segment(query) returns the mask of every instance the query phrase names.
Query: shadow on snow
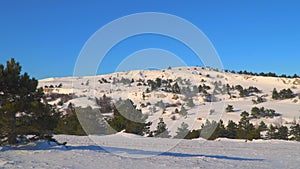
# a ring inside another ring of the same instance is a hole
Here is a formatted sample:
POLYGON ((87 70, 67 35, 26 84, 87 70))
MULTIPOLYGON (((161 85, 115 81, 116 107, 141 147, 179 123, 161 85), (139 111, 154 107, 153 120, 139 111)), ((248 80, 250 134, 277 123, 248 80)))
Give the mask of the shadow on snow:
POLYGON ((135 155, 155 156, 155 155, 159 156, 180 157, 202 157, 218 159, 224 160, 245 161, 264 161, 264 159, 251 158, 235 157, 220 155, 197 154, 180 153, 174 152, 165 152, 153 151, 141 150, 124 148, 110 147, 93 145, 83 146, 52 146, 46 143, 47 145, 44 144, 40 145, 31 146, 17 147, 12 147, 6 146, 1 149, 0 148, 0 152, 15 150, 33 150, 31 151, 38 150, 60 150, 65 151, 80 150, 84 150, 99 151, 103 153, 111 153, 116 155, 124 153, 135 155))

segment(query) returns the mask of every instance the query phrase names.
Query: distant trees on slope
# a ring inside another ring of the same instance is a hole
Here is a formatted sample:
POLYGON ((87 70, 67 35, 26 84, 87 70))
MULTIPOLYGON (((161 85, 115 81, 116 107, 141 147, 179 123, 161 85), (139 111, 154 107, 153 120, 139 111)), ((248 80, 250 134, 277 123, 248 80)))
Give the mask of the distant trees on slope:
POLYGON ((187 126, 182 126, 178 129, 177 135, 173 138, 178 138, 178 135, 180 135, 180 138, 189 139, 197 138, 201 137, 209 140, 213 140, 220 137, 234 139, 247 139, 245 140, 261 139, 261 132, 267 132, 266 136, 262 139, 274 139, 293 140, 300 141, 300 125, 296 123, 289 128, 285 126, 277 126, 271 125, 268 127, 263 121, 257 126, 253 125, 249 120, 249 112, 242 112, 240 121, 237 123, 229 119, 227 126, 224 126, 222 119, 218 122, 214 121, 206 121, 201 127, 201 129, 193 130, 186 131, 187 126), (185 135, 184 137, 178 133, 182 133, 179 131, 184 131, 185 135))
POLYGON ((259 108, 257 107, 253 107, 251 111, 251 114, 252 118, 256 118, 267 117, 272 118, 276 116, 280 116, 280 114, 276 113, 276 111, 272 109, 266 109, 263 107, 259 108))
POLYGON ((283 89, 279 92, 278 93, 276 88, 274 88, 272 94, 272 98, 276 100, 280 100, 292 98, 294 97, 294 93, 289 89, 283 89))
POLYGON ((252 93, 260 93, 260 91, 257 87, 251 86, 246 89, 245 89, 240 85, 236 85, 235 88, 238 92, 239 91, 240 98, 241 97, 247 97, 252 93))
POLYGON ((275 73, 270 72, 266 73, 262 72, 261 73, 257 73, 249 72, 245 70, 246 71, 239 71, 237 72, 233 70, 232 71, 226 70, 223 71, 228 72, 235 74, 241 74, 255 76, 273 77, 289 78, 300 78, 300 76, 296 74, 292 75, 294 76, 284 74, 280 75, 278 75, 275 73))

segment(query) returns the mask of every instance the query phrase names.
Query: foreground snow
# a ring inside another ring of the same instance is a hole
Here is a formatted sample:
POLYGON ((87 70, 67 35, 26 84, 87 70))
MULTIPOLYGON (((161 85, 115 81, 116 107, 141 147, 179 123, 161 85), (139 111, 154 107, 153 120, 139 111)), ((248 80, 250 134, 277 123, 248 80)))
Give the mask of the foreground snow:
POLYGON ((196 168, 299 168, 300 158, 299 149, 300 151, 300 142, 295 142, 275 140, 267 141, 258 140, 251 142, 246 142, 243 140, 237 140, 219 139, 215 141, 207 141, 202 139, 192 140, 163 139, 153 138, 146 138, 122 133, 110 136, 94 136, 90 137, 80 136, 70 136, 62 135, 54 136, 61 142, 68 141, 68 147, 59 146, 42 142, 33 143, 25 146, 13 147, 0 147, 0 168, 101 168, 196 168))

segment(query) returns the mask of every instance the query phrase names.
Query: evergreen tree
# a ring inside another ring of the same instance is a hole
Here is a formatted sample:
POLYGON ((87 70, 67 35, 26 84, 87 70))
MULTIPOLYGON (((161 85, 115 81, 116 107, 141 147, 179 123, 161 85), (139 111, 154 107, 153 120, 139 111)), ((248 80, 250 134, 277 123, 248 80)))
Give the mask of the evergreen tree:
POLYGON ((155 105, 159 107, 164 111, 165 111, 166 107, 162 100, 160 100, 160 101, 155 104, 155 105))
POLYGON ((242 97, 246 97, 249 96, 249 91, 246 89, 242 90, 241 90, 239 94, 241 98, 242 97))
POLYGON ((157 88, 161 87, 162 83, 162 80, 160 78, 156 78, 156 84, 157 88))
POLYGON ((238 139, 246 139, 250 140, 254 139, 258 139, 260 138, 260 134, 258 130, 254 128, 253 124, 249 122, 249 113, 245 111, 241 113, 241 118, 238 125, 237 136, 238 139))
POLYGON ((199 90, 197 86, 195 84, 192 88, 193 97, 194 96, 198 95, 196 94, 199 93, 199 90))
POLYGON ((18 62, 12 59, 6 63, 6 67, 0 63, 0 133, 0 143, 16 144, 19 137, 24 137, 27 135, 36 135, 37 138, 49 138, 53 132, 58 120, 59 116, 55 108, 49 105, 42 103, 41 100, 44 95, 42 88, 37 89, 38 82, 35 78, 30 78, 27 73, 21 74, 21 67, 18 62))
POLYGON ((193 139, 201 137, 200 136, 200 132, 202 131, 198 130, 191 130, 193 131, 189 131, 187 135, 186 134, 185 139, 193 139))
POLYGON ((198 92, 200 93, 204 92, 205 89, 204 89, 202 85, 199 85, 198 88, 198 92))
POLYGON ((193 98, 191 97, 190 96, 187 100, 187 106, 191 107, 191 108, 195 106, 194 101, 193 103, 193 98))
POLYGON ((59 117, 58 123, 54 131, 55 134, 59 134, 76 135, 86 135, 86 134, 79 121, 76 114, 75 108, 71 105, 69 105, 67 110, 67 114, 63 115, 60 119, 59 117))
POLYGON ((189 124, 187 124, 183 122, 182 121, 181 125, 182 126, 177 128, 177 132, 175 133, 177 133, 175 137, 174 135, 174 138, 181 139, 185 138, 189 132, 188 125, 189 124))
POLYGON ((188 113, 186 108, 185 108, 182 104, 181 109, 179 112, 180 115, 185 117, 185 115, 186 117, 188 113))
POLYGON ((233 112, 233 105, 228 105, 226 108, 226 112, 233 112))
POLYGON ((160 121, 157 126, 156 130, 153 132, 155 133, 154 136, 156 137, 165 138, 169 138, 172 136, 168 134, 170 133, 169 132, 167 128, 165 122, 164 124, 163 118, 158 119, 160 120, 160 121))
MULTIPOLYGON (((101 111, 98 109, 93 109, 93 108, 89 106, 85 108, 79 107, 75 107, 76 114, 78 119, 79 120, 82 127, 87 134, 92 135, 100 135, 107 134, 108 132, 108 127, 107 123, 104 118, 101 111)), ((80 133, 80 128, 79 131, 80 133)))
POLYGON ((272 99, 276 99, 275 100, 279 99, 279 93, 278 93, 276 88, 274 88, 272 94, 272 99))
POLYGON ((263 122, 265 121, 261 121, 258 128, 259 131, 267 131, 268 129, 267 125, 263 122))
POLYGON ((156 83, 152 80, 147 80, 148 86, 150 86, 152 92, 153 91, 157 89, 157 87, 156 83))
POLYGON ((101 113, 111 113, 113 109, 112 98, 110 97, 108 97, 104 94, 103 96, 98 99, 99 98, 95 98, 96 103, 100 108, 101 113))
POLYGON ((271 124, 268 130, 267 135, 268 139, 276 139, 277 137, 276 129, 277 130, 278 130, 276 126, 274 126, 271 124))
POLYGON ((267 133, 268 138, 271 139, 282 139, 287 140, 288 138, 288 128, 286 126, 282 126, 278 127, 274 126, 271 124, 267 133))
POLYGON ((116 131, 119 132, 125 129, 125 132, 130 133, 141 135, 147 134, 149 131, 149 127, 152 123, 146 123, 147 116, 142 113, 141 110, 136 109, 136 107, 130 99, 126 99, 128 100, 120 100, 115 104, 114 113, 114 117, 111 119, 107 121, 111 128, 112 128, 116 131))
POLYGON ((291 89, 282 89, 279 93, 279 98, 282 99, 287 99, 295 97, 294 96, 293 91, 292 93, 291 89))
POLYGON ((280 139, 287 140, 288 138, 288 128, 285 126, 280 126, 278 129, 278 138, 276 139, 280 139))
POLYGON ((213 140, 219 137, 223 137, 225 134, 225 128, 223 124, 223 123, 222 119, 218 124, 216 121, 213 120, 211 123, 209 120, 206 120, 206 122, 203 126, 202 124, 200 136, 203 138, 210 140, 213 140))
POLYGON ((251 115, 253 118, 257 118, 260 117, 260 109, 257 107, 253 107, 251 111, 251 115))
POLYGON ((295 124, 290 127, 291 131, 290 129, 290 135, 291 135, 293 140, 300 141, 300 125, 299 124, 295 124))
POLYGON ((234 121, 230 120, 229 121, 226 128, 225 137, 233 139, 236 139, 237 137, 237 131, 238 129, 237 125, 234 121))
POLYGON ((217 122, 215 121, 212 122, 212 126, 216 126, 215 125, 217 126, 212 134, 209 139, 210 140, 214 140, 220 137, 225 137, 226 131, 225 127, 222 120, 220 120, 219 123, 215 123, 217 122))
POLYGON ((244 88, 240 85, 237 85, 236 87, 235 85, 235 89, 239 91, 240 93, 243 89, 244 88))
POLYGON ((177 82, 172 86, 172 93, 175 93, 180 94, 180 88, 177 82))
POLYGON ((257 101, 255 102, 259 103, 263 103, 264 101, 265 100, 261 97, 257 97, 257 101))

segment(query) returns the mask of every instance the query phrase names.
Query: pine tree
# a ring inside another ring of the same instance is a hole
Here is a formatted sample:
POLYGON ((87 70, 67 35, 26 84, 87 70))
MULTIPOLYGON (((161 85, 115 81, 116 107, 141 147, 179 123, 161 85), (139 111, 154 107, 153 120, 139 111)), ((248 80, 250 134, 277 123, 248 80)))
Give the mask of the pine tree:
POLYGON ((157 88, 161 87, 162 83, 162 80, 160 78, 156 78, 156 84, 157 88))
POLYGON ((180 94, 180 88, 177 82, 172 86, 172 93, 175 93, 180 94))
POLYGON ((268 129, 268 128, 264 121, 261 121, 258 128, 259 131, 267 131, 268 129))
POLYGON ((275 100, 279 99, 279 93, 278 93, 276 88, 274 88, 272 94, 272 99, 276 99, 275 100))
POLYGON ((195 106, 194 101, 193 103, 193 98, 191 97, 190 96, 187 100, 187 106, 191 107, 191 108, 195 106))
POLYGON ((249 113, 245 111, 241 113, 241 118, 238 125, 238 129, 237 134, 238 138, 243 139, 247 138, 248 130, 250 124, 249 119, 249 113))
POLYGON ((226 127, 226 132, 225 137, 233 139, 236 139, 237 137, 237 132, 238 128, 236 123, 234 121, 230 120, 229 121, 226 127))
POLYGON ((289 129, 285 126, 280 126, 278 129, 278 138, 276 139, 280 139, 287 140, 288 138, 288 133, 289 135, 288 130, 289 129))
POLYGON ((191 130, 193 131, 189 131, 187 135, 186 134, 185 139, 190 139, 199 138, 200 136, 200 132, 202 131, 198 130, 191 130))
POLYGON ((128 100, 120 100, 115 104, 114 113, 114 117, 111 119, 107 121, 111 128, 118 132, 119 132, 125 129, 125 132, 130 133, 141 135, 147 134, 149 131, 149 127, 152 123, 146 123, 147 116, 143 114, 141 110, 137 109, 136 108, 136 107, 130 99, 126 99, 128 100))
POLYGON ((41 98, 44 96, 42 88, 37 89, 38 82, 35 78, 30 78, 27 73, 21 74, 21 68, 20 64, 13 59, 12 59, 6 63, 6 67, 0 63, 0 133, 0 142, 11 144, 17 144, 17 137, 24 137, 27 135, 35 135, 39 138, 44 138, 50 136, 56 126, 59 115, 56 111, 54 107, 48 105, 41 102, 41 98))
POLYGON ((241 118, 238 125, 237 136, 238 139, 246 139, 250 140, 254 139, 258 139, 260 138, 260 134, 258 130, 254 128, 253 124, 249 122, 249 113, 245 111, 241 113, 241 118))
POLYGON ((291 135, 293 140, 300 141, 300 125, 299 124, 295 124, 290 127, 291 131, 290 129, 290 135, 291 135))
POLYGON ((257 118, 260 117, 260 109, 257 107, 253 107, 251 111, 251 115, 253 118, 257 118))
POLYGON ((282 99, 287 99, 295 97, 294 96, 293 91, 292 93, 291 89, 287 88, 289 89, 282 89, 279 93, 279 98, 282 99))
POLYGON ((226 112, 233 112, 233 105, 228 105, 226 108, 226 112))
POLYGON ((154 136, 156 137, 165 138, 169 138, 172 136, 168 134, 170 133, 169 132, 167 128, 165 122, 164 124, 163 118, 158 119, 160 120, 160 121, 157 126, 156 130, 153 132, 155 133, 154 136))
POLYGON ((287 140, 288 138, 288 128, 286 126, 282 126, 278 127, 274 126, 271 124, 267 133, 268 138, 271 139, 282 139, 287 140))
POLYGON ((189 124, 187 124, 183 122, 182 121, 181 125, 182 126, 177 128, 177 133, 176 131, 177 135, 175 136, 174 137, 174 138, 181 139, 185 138, 189 132, 188 125, 189 124))
POLYGON ((205 124, 202 124, 201 129, 200 137, 205 138, 203 139, 207 139, 209 140, 213 134, 213 133, 217 127, 217 123, 214 121, 210 122, 209 120, 206 120, 205 124))
MULTIPOLYGON (((60 119, 59 117, 58 123, 55 129, 54 133, 56 134, 60 134, 77 135, 86 135, 86 134, 79 121, 76 114, 75 107, 72 106, 74 105, 69 105, 67 110, 67 114, 63 115, 60 119)), ((85 111, 84 113, 86 113, 85 111)), ((89 123, 90 125, 90 122, 89 123)))
POLYGON ((276 134, 277 127, 272 125, 273 124, 271 124, 268 130, 267 135, 268 139, 276 139, 277 137, 277 132, 276 134))
POLYGON ((198 92, 200 93, 204 92, 205 89, 204 89, 202 85, 199 85, 198 88, 198 92))
POLYGON ((219 123, 215 124, 214 123, 216 123, 216 121, 213 121, 213 125, 213 126, 215 125, 217 126, 214 131, 210 138, 208 139, 213 140, 214 140, 220 137, 224 137, 226 133, 226 130, 222 120, 220 120, 219 123))
POLYGON ((185 108, 182 104, 181 109, 179 112, 180 115, 185 117, 185 115, 186 117, 188 113, 186 108, 185 108))
POLYGON ((164 112, 166 108, 166 107, 162 100, 161 100, 155 104, 157 106, 163 110, 164 112))

